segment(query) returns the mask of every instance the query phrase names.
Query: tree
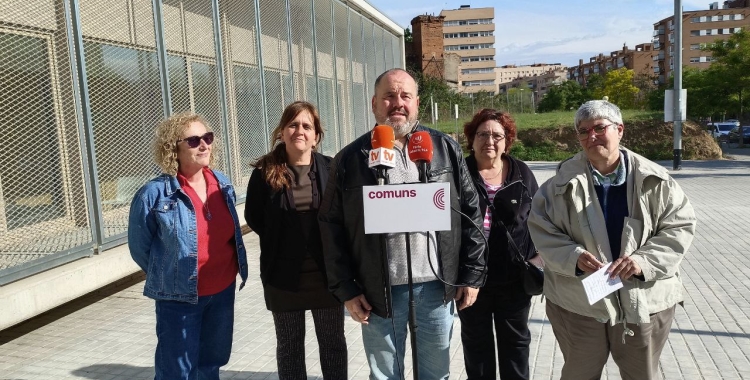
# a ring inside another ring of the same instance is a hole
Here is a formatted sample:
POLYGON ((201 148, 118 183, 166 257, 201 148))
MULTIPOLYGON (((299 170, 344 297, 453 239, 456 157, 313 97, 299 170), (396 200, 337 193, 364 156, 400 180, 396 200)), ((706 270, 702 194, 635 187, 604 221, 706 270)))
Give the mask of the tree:
POLYGON ((407 43, 413 42, 413 35, 410 29, 408 27, 404 29, 404 42, 407 43))
POLYGON ((645 109, 650 108, 650 100, 654 92, 659 90, 657 83, 657 77, 652 74, 642 72, 638 74, 635 74, 633 82, 634 86, 638 88, 640 92, 636 95, 635 104, 636 108, 645 109))
POLYGON ((423 75, 420 71, 409 71, 416 81, 418 85, 418 94, 420 98, 419 114, 429 120, 429 116, 431 111, 430 99, 440 105, 438 108, 442 117, 449 115, 452 104, 458 104, 461 110, 471 110, 470 99, 457 93, 447 85, 444 80, 427 75, 423 75))
POLYGON ((558 85, 553 85, 539 102, 538 109, 539 112, 547 112, 567 110, 572 109, 570 108, 577 109, 585 101, 584 90, 577 81, 568 80, 558 85))
POLYGON ((742 119, 744 112, 745 94, 744 90, 750 87, 750 33, 743 29, 735 33, 725 40, 717 40, 712 44, 707 46, 702 49, 711 53, 714 62, 708 70, 711 76, 730 98, 725 100, 733 104, 733 113, 742 119))
POLYGON ((594 95, 596 99, 600 99, 605 96, 608 96, 610 102, 615 104, 622 109, 631 109, 636 107, 636 97, 640 90, 633 84, 634 80, 634 71, 626 68, 621 68, 616 70, 610 70, 604 78, 602 87, 594 91, 594 95))
POLYGON ((605 78, 599 74, 591 74, 587 79, 584 87, 583 96, 585 101, 596 99, 601 99, 603 95, 600 94, 600 93, 604 86, 604 82, 605 78))

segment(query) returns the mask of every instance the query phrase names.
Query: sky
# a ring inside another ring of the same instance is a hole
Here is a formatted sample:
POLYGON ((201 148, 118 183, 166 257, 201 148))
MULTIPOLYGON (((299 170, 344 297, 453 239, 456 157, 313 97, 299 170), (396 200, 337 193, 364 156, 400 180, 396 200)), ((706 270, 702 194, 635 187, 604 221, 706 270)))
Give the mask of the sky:
MULTIPOLYGON (((473 8, 495 7, 495 44, 497 65, 526 65, 536 63, 560 63, 567 66, 577 66, 580 59, 587 61, 600 53, 607 55, 622 48, 625 43, 630 49, 638 44, 652 42, 653 24, 674 14, 675 0, 517 0, 513 1, 499 0, 468 0, 452 1, 430 0, 366 0, 372 5, 404 28, 409 27, 412 18, 424 14, 438 15, 442 9, 457 9, 462 5, 469 5, 473 8)), ((684 11, 709 9, 710 0, 681 0, 684 11)))

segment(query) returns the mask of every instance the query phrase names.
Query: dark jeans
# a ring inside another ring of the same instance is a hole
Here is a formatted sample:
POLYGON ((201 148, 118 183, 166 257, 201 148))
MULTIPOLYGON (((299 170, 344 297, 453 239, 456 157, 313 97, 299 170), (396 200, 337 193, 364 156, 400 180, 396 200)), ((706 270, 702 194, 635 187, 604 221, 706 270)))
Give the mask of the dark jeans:
POLYGON ((531 338, 528 326, 528 318, 530 307, 530 296, 525 294, 520 283, 502 287, 497 286, 481 288, 474 306, 458 311, 461 322, 461 333, 466 371, 468 380, 485 379, 496 379, 495 337, 497 346, 497 363, 502 380, 518 379, 529 380, 529 347, 531 338), (493 335, 493 320, 495 331, 493 335))
POLYGON ((155 356, 155 380, 169 380, 176 379, 189 380, 200 379, 219 380, 219 368, 228 363, 231 352, 233 332, 235 293, 235 282, 228 288, 214 295, 199 297, 197 304, 175 301, 156 301, 156 329, 158 341, 155 356))

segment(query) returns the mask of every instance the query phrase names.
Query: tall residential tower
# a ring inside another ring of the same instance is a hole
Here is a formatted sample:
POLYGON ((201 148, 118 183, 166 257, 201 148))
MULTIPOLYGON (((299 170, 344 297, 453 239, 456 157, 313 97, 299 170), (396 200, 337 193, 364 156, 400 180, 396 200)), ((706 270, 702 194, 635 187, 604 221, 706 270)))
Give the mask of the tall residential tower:
POLYGON ((465 93, 475 93, 481 91, 486 91, 494 94, 497 89, 495 70, 496 65, 494 44, 495 40, 494 7, 482 8, 472 8, 467 5, 462 5, 459 9, 451 10, 442 10, 440 16, 444 17, 443 24, 444 50, 448 53, 455 53, 459 55, 461 60, 458 70, 458 91, 465 93))

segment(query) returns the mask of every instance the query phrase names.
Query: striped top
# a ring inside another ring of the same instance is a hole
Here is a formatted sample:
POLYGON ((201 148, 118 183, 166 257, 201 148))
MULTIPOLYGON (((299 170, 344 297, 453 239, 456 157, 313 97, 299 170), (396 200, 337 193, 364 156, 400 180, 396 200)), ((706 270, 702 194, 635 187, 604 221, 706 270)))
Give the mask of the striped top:
MULTIPOLYGON (((483 227, 485 236, 489 239, 491 226, 492 216, 492 208, 488 204, 484 217, 483 227)), ((489 184, 485 181, 483 181, 487 192, 489 203, 493 204, 496 193, 502 188, 502 184, 498 185, 489 184)))

